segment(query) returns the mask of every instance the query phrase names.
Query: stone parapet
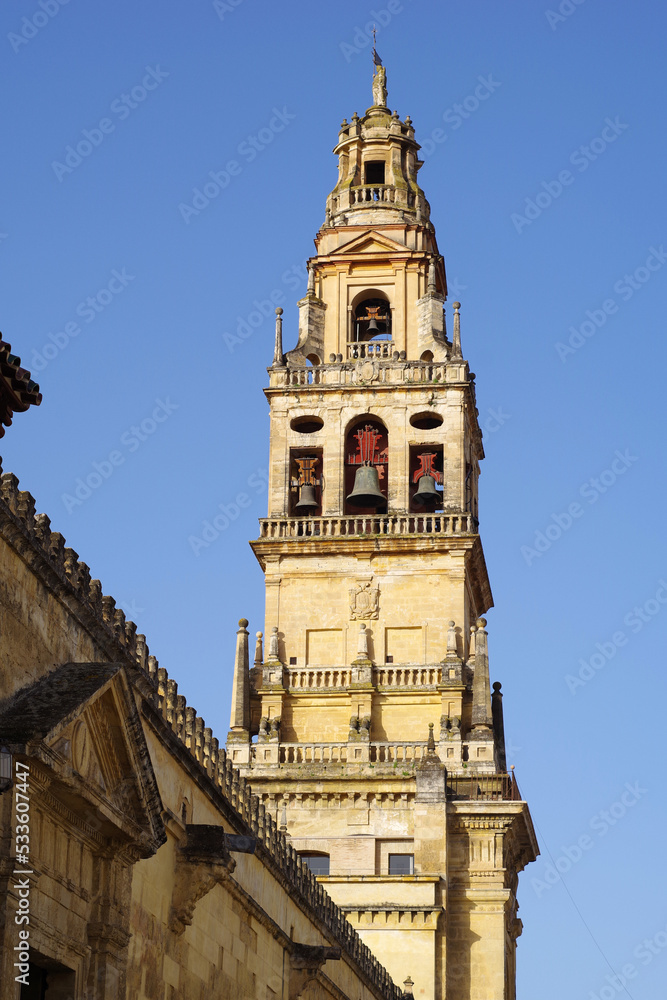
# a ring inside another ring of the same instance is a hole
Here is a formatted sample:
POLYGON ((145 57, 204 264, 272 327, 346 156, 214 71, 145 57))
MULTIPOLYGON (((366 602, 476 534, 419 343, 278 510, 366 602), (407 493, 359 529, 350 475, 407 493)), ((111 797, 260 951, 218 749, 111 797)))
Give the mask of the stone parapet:
POLYGON ((421 514, 402 513, 343 516, 313 517, 276 517, 259 519, 260 529, 260 539, 342 538, 351 537, 358 541, 365 536, 446 535, 475 535, 477 531, 477 520, 468 512, 421 514))
POLYGON ((333 360, 326 364, 292 367, 269 368, 269 390, 291 388, 313 388, 319 391, 328 388, 352 387, 356 389, 370 385, 374 388, 405 386, 435 386, 459 384, 469 386, 474 393, 474 382, 469 378, 467 362, 459 360, 448 362, 421 362, 401 360, 397 357, 390 360, 374 346, 362 343, 349 345, 350 361, 333 360))

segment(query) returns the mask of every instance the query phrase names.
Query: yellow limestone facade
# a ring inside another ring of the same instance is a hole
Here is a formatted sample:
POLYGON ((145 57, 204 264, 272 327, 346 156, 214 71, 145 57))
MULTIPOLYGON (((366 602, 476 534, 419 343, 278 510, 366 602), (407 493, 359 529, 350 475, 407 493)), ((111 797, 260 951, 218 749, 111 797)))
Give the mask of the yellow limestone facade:
POLYGON ((459 303, 453 303, 451 338, 445 322, 446 276, 426 198, 418 183, 419 149, 411 123, 387 107, 385 70, 378 66, 373 79, 373 106, 341 124, 337 143, 338 181, 327 199, 324 225, 316 235, 295 349, 283 352, 281 309, 277 310, 275 351, 266 394, 270 408, 270 475, 268 513, 252 546, 266 579, 265 642, 259 632, 254 666, 237 656, 228 755, 250 781, 254 792, 393 978, 423 1000, 514 1000, 516 940, 521 931, 516 894, 519 872, 539 853, 528 808, 506 768, 500 684, 491 692, 485 618, 492 599, 478 528, 478 475, 483 453, 473 379, 461 349, 459 303))

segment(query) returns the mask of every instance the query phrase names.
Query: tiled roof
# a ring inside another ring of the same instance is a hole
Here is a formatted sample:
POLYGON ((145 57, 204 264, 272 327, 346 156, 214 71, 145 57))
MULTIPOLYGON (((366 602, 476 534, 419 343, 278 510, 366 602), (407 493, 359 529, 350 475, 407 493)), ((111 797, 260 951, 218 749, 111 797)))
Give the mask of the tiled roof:
POLYGON ((5 434, 5 427, 10 426, 14 412, 24 412, 32 405, 40 405, 42 398, 38 384, 32 380, 30 372, 20 366, 20 358, 11 353, 11 345, 0 339, 0 438, 5 434))

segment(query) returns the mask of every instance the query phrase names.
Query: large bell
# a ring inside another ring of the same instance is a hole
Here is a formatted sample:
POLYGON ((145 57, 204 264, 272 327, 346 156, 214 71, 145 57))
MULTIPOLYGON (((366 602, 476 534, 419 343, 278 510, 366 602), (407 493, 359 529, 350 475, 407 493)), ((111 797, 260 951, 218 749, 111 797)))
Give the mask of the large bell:
POLYGON ((379 478, 377 468, 369 464, 365 464, 357 468, 353 490, 347 498, 347 502, 354 506, 361 507, 376 507, 386 502, 386 498, 379 489, 379 478))
POLYGON ((295 511, 306 514, 318 507, 318 503, 316 497, 315 487, 310 484, 306 484, 301 487, 298 503, 295 506, 295 511))
POLYGON ((425 474, 418 481, 418 488, 414 495, 414 500, 422 504, 439 500, 440 496, 436 489, 436 484, 434 479, 431 475, 425 474))
POLYGON ((377 333, 379 329, 376 319, 372 318, 368 325, 368 333, 377 333))

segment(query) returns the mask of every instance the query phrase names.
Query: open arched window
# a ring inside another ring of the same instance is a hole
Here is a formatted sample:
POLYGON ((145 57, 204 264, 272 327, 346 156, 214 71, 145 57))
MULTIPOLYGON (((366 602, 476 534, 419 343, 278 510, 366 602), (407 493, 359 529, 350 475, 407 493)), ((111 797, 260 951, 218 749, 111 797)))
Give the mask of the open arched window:
POLYGON ((388 436, 386 426, 376 418, 364 417, 350 425, 346 436, 345 451, 344 494, 345 498, 344 510, 346 514, 385 513, 387 508, 388 470, 388 436))
POLYGON ((385 294, 372 288, 357 296, 352 308, 352 328, 349 334, 350 338, 348 356, 353 359, 370 357, 390 358, 393 350, 391 311, 389 302, 385 294))

